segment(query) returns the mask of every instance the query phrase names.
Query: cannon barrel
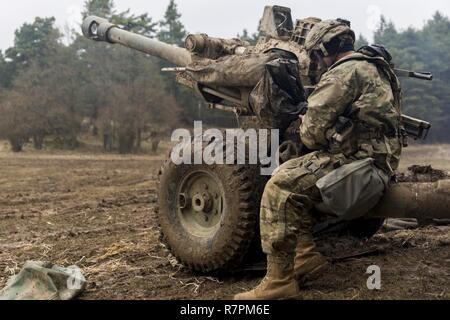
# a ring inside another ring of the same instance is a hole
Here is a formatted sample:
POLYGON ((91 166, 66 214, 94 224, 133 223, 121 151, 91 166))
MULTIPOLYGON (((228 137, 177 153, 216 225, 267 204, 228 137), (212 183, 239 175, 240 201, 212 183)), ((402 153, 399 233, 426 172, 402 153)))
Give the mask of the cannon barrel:
POLYGON ((378 206, 372 211, 371 216, 376 217, 399 218, 437 219, 450 219, 450 180, 441 180, 436 182, 422 183, 400 183, 390 189, 378 206))
POLYGON ((181 67, 189 65, 192 61, 191 53, 187 50, 174 45, 170 45, 163 42, 130 32, 125 30, 103 18, 91 16, 83 20, 82 29, 84 36, 92 40, 107 42, 114 44, 119 44, 127 47, 162 59, 181 67))

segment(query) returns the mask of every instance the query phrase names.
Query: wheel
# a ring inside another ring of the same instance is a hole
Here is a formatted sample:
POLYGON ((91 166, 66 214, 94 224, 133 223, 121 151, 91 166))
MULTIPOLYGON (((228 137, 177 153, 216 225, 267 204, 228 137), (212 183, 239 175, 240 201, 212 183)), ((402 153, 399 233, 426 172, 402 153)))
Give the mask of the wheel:
POLYGON ((241 264, 257 234, 259 219, 259 205, 264 183, 258 183, 260 173, 258 167, 230 165, 175 165, 169 159, 161 170, 159 180, 159 206, 158 219, 163 241, 176 258, 190 269, 202 272, 210 272, 235 268, 241 264))

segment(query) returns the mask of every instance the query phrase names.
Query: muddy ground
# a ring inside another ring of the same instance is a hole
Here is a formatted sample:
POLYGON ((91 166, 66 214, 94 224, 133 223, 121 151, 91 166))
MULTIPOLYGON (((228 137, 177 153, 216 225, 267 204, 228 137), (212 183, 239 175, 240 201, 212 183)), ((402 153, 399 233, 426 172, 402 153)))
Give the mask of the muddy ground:
MULTIPOLYGON (((155 180, 163 157, 157 156, 122 156, 97 154, 30 152, 14 155, 1 146, 0 151, 0 287, 4 286, 8 278, 19 271, 26 260, 46 260, 64 266, 77 265, 81 267, 89 283, 81 299, 227 299, 236 293, 253 287, 260 279, 261 273, 244 273, 218 278, 194 274, 180 267, 159 243, 154 211, 157 201, 155 180)), ((334 242, 330 255, 338 257, 372 247, 384 248, 380 254, 338 261, 324 277, 304 288, 304 299, 450 299, 450 227, 434 226, 412 231, 381 233, 365 243, 345 239, 334 242), (366 288, 366 268, 374 264, 380 266, 382 271, 382 290, 371 291, 366 288)), ((403 168, 413 163, 431 164, 450 171, 450 146, 414 147, 406 155, 403 168)))

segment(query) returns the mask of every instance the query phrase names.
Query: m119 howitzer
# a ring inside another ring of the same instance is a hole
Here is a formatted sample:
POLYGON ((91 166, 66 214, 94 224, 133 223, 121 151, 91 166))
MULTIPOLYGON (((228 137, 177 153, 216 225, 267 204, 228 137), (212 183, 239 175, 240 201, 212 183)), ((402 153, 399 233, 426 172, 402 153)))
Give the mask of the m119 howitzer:
MULTIPOLYGON (((188 67, 198 63, 202 64, 228 56, 234 55, 257 54, 267 52, 275 48, 291 52, 302 62, 302 79, 306 89, 312 91, 314 87, 312 81, 314 71, 310 67, 308 58, 302 46, 308 32, 317 20, 313 18, 298 21, 294 30, 293 26, 290 11, 281 7, 267 7, 262 23, 262 27, 267 36, 260 41, 256 47, 252 47, 247 43, 237 39, 223 39, 210 37, 205 34, 192 34, 187 37, 185 48, 167 44, 157 40, 148 38, 122 29, 118 26, 102 18, 96 17, 88 17, 83 24, 83 32, 86 37, 93 40, 119 44, 165 60, 177 66, 173 68, 163 68, 163 72, 177 72, 179 82, 195 90, 213 108, 235 112, 241 115, 248 115, 252 113, 251 109, 248 104, 249 89, 256 85, 258 76, 253 77, 254 83, 248 82, 242 82, 242 87, 234 86, 220 86, 210 85, 196 81, 194 77, 186 76, 191 72, 195 72, 195 68, 188 67), (276 19, 281 16, 287 18, 283 25, 276 19), (278 22, 278 30, 272 25, 278 22)), ((407 116, 403 116, 404 123, 407 133, 415 139, 425 139, 431 127, 430 123, 407 116)), ((430 81, 434 78, 431 73, 422 73, 399 69, 394 70, 399 77, 407 77, 430 81)), ((262 67, 258 72, 262 73, 262 67)))
MULTIPOLYGON (((260 24, 263 35, 255 46, 239 39, 223 39, 210 37, 205 34, 188 35, 184 49, 124 30, 102 18, 88 17, 83 24, 83 35, 93 40, 119 44, 172 63, 175 67, 162 70, 176 73, 178 82, 191 88, 213 108, 234 112, 241 117, 260 115, 251 101, 256 86, 265 73, 269 72, 274 82, 288 89, 300 105, 314 88, 321 72, 304 50, 304 41, 309 31, 320 19, 310 18, 293 21, 289 7, 267 6, 260 24), (274 57, 283 58, 283 62, 274 65, 274 57), (297 70, 298 74, 291 74, 291 70, 297 70), (297 68, 292 69, 292 60, 297 68)), ((237 266, 243 259, 256 237, 259 212, 259 200, 266 181, 252 166, 226 165, 217 166, 197 165, 175 165, 169 160, 160 172, 158 219, 164 241, 178 259, 190 268, 201 271, 213 271, 237 266)), ((349 231, 361 236, 370 237, 378 231, 385 217, 417 218, 450 218, 450 180, 435 181, 430 178, 422 183, 399 183, 391 188, 381 203, 366 218, 356 221, 342 222, 349 231)), ((414 139, 425 139, 431 126, 428 122, 403 115, 404 130, 414 139)), ((432 74, 395 70, 398 75, 432 81, 432 74)), ((273 123, 256 123, 257 128, 278 128, 273 123)), ((282 135, 283 143, 288 140, 287 135, 282 135)))

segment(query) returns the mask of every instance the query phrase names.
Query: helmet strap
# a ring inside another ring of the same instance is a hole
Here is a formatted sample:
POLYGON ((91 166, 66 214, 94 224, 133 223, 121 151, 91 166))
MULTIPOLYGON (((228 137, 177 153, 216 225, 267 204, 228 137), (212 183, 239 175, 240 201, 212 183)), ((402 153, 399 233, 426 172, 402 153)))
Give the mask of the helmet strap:
POLYGON ((328 51, 322 42, 319 46, 320 49, 323 55, 323 57, 325 57, 329 56, 329 52, 328 51))

